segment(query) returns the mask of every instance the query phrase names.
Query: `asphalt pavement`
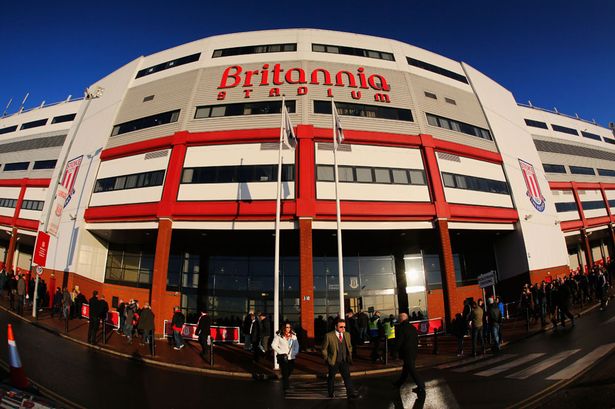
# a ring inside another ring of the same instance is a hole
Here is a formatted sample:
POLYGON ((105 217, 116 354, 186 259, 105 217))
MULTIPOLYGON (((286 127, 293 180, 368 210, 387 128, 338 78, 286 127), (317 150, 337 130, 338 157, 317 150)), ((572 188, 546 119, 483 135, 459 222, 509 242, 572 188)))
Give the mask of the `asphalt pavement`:
MULTIPOLYGON (((334 399, 328 399, 324 379, 309 381, 296 381, 288 394, 283 396, 280 382, 276 380, 249 380, 220 378, 147 365, 136 360, 126 360, 66 340, 53 333, 24 322, 18 318, 6 313, 0 314, 0 340, 6 339, 7 323, 12 323, 19 352, 27 375, 55 397, 61 396, 77 407, 98 408, 118 407, 161 408, 187 408, 217 405, 225 407, 278 408, 290 404, 293 409, 342 408, 373 409, 422 408, 487 408, 532 407, 547 393, 566 386, 598 362, 611 362, 615 349, 615 305, 611 304, 606 312, 601 312, 596 309, 579 319, 575 327, 541 333, 511 345, 499 355, 458 360, 419 372, 427 382, 427 395, 420 401, 411 390, 415 386, 410 382, 397 391, 390 386, 396 375, 355 378, 355 384, 364 398, 357 400, 347 400, 340 381, 334 399)), ((6 342, 0 342, 0 358, 6 362, 7 352, 6 342)))

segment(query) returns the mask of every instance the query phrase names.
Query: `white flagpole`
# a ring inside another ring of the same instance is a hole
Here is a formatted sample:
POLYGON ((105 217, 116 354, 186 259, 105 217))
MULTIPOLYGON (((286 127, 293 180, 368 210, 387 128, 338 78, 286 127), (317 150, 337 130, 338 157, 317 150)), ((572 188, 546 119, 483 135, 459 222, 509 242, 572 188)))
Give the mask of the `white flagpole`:
MULTIPOLYGON (((279 279, 280 249, 280 224, 281 202, 280 194, 281 190, 282 162, 282 147, 285 128, 285 117, 284 113, 285 101, 284 95, 282 98, 280 134, 279 146, 277 179, 276 190, 276 208, 275 231, 275 245, 274 268, 274 320, 273 324, 274 334, 278 333, 279 327, 280 316, 279 307, 280 302, 279 279)), ((280 368, 276 358, 276 354, 274 354, 274 369, 276 370, 280 368)))
POLYGON ((339 318, 345 319, 344 292, 344 281, 343 264, 342 241, 341 219, 341 215, 339 193, 339 177, 337 160, 337 156, 336 154, 338 145, 337 138, 336 108, 333 98, 331 102, 333 125, 333 143, 334 165, 335 189, 336 208, 337 230, 338 262, 339 297, 340 309, 339 318))

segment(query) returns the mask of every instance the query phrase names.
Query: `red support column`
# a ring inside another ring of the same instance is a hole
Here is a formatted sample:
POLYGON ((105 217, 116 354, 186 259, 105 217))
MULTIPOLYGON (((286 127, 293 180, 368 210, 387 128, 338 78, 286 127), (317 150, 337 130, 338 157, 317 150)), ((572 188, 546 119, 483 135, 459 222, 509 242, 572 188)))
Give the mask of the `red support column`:
POLYGON ((7 271, 13 271, 13 259, 16 246, 17 233, 17 229, 13 226, 11 236, 9 240, 9 245, 7 250, 6 257, 5 267, 7 271))
POLYGON ((309 346, 313 344, 315 334, 314 325, 314 291, 313 268, 312 223, 312 218, 299 218, 299 224, 300 246, 299 252, 300 260, 300 288, 301 328, 305 331, 309 346))
POLYGON ((296 203, 297 208, 296 213, 297 217, 314 217, 315 213, 315 156, 314 127, 311 125, 299 125, 297 128, 297 137, 299 142, 298 151, 296 158, 296 190, 297 194, 296 203))
POLYGON ((587 266, 588 273, 591 269, 593 265, 593 258, 591 250, 591 247, 588 236, 587 232, 585 229, 581 231, 581 236, 583 240, 584 244, 585 253, 587 266))
POLYGON ((157 332, 162 334, 163 322, 164 318, 171 311, 166 311, 167 307, 165 304, 167 280, 168 262, 169 258, 172 234, 172 220, 164 218, 159 220, 153 271, 151 285, 150 302, 152 309, 158 318, 158 321, 155 326, 157 332))
POLYGON ((437 226, 441 248, 441 262, 442 286, 444 298, 445 322, 449 325, 455 313, 456 309, 460 307, 457 301, 457 295, 456 276, 452 249, 448 227, 448 220, 438 219, 437 222, 437 226))

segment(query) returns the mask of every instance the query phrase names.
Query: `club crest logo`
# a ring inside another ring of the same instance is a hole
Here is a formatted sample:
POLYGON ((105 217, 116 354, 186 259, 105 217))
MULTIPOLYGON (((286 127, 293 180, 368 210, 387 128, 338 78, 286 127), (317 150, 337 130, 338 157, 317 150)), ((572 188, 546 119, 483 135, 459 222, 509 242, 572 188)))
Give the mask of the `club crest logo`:
POLYGON ((529 163, 519 159, 520 167, 523 174, 527 189, 528 189, 526 193, 529 199, 532 204, 539 212, 543 212, 545 208, 545 199, 541 191, 535 171, 534 166, 529 163))

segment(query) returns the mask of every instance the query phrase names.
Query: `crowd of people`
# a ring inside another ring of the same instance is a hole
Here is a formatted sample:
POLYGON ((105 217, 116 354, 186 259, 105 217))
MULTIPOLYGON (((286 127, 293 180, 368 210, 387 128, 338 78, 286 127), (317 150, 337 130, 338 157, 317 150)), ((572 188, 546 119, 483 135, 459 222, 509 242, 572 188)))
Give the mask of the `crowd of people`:
POLYGON ((0 271, 0 295, 4 296, 8 296, 10 309, 17 312, 18 314, 23 315, 25 307, 32 307, 36 297, 37 304, 37 308, 41 309, 43 305, 48 305, 49 301, 49 296, 45 280, 39 278, 38 289, 36 287, 34 278, 19 271, 15 272, 11 270, 7 271, 3 267, 0 271))

